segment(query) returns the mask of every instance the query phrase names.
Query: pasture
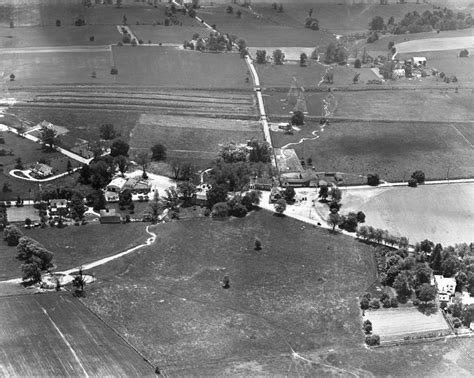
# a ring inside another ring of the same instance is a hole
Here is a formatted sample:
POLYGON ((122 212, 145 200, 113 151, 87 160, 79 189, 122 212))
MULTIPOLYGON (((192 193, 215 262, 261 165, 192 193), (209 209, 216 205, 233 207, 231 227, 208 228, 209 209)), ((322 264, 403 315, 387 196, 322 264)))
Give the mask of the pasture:
POLYGON ((207 166, 217 155, 219 144, 232 143, 245 143, 249 140, 255 138, 260 140, 264 137, 260 124, 256 121, 250 121, 197 117, 169 116, 154 114, 143 114, 139 120, 136 127, 131 132, 130 146, 132 155, 141 150, 149 150, 155 143, 163 143, 167 149, 167 157, 190 161, 202 168, 207 168, 207 166))
POLYGON ((114 65, 118 68, 117 83, 122 84, 145 85, 156 85, 171 88, 193 88, 212 89, 221 88, 250 90, 252 86, 251 80, 247 83, 245 79, 249 76, 245 61, 236 53, 205 53, 168 47, 148 47, 112 46, 114 65))
POLYGON ((404 336, 415 336, 427 334, 444 335, 448 333, 450 329, 440 310, 435 310, 435 312, 428 315, 424 314, 414 307, 404 307, 392 309, 383 309, 367 311, 364 318, 370 320, 373 326, 373 334, 378 334, 381 338, 381 343, 398 340, 403 340, 404 336))
POLYGON ((145 362, 140 355, 129 346, 113 331, 69 293, 53 293, 38 295, 23 295, 0 298, 0 362, 0 371, 3 376, 121 376, 153 376, 154 368, 145 362))
POLYGON ((453 89, 438 89, 388 90, 356 91, 338 91, 332 92, 338 102, 333 116, 349 119, 380 120, 390 120, 446 122, 454 121, 459 122, 474 120, 474 112, 472 106, 472 89, 460 89, 457 94, 453 89))
MULTIPOLYGON (((53 262, 56 270, 65 270, 97 260, 123 251, 144 242, 149 236, 145 231, 146 224, 139 222, 124 224, 103 224, 93 223, 81 226, 70 226, 60 229, 51 227, 30 229, 21 228, 23 234, 38 241, 54 254, 53 262)), ((1 266, 0 264, 0 278, 21 277, 21 266, 22 262, 16 259, 16 247, 9 247, 3 241, 0 245, 1 266)))
MULTIPOLYGON (((451 178, 471 177, 473 173, 474 156, 472 152, 473 134, 471 124, 399 122, 333 122, 320 133, 318 139, 290 146, 295 149, 299 157, 311 158, 317 171, 333 172, 337 171, 365 176, 370 173, 378 173, 381 179, 392 181, 408 180, 413 171, 420 169, 424 171, 427 179, 445 179, 449 167, 451 178)), ((312 137, 312 131, 319 130, 319 126, 310 123, 292 137, 281 133, 272 133, 273 147, 280 147, 290 142, 297 142, 304 137, 312 137)))
POLYGON ((324 230, 304 228, 303 224, 290 218, 278 218, 265 211, 258 211, 242 219, 215 221, 208 218, 159 224, 154 230, 160 236, 155 244, 134 254, 96 269, 97 284, 90 288, 85 301, 90 308, 115 328, 152 361, 171 374, 208 374, 216 365, 222 367, 233 361, 278 357, 291 353, 289 346, 299 352, 341 344, 357 345, 363 340, 356 296, 368 286, 374 278, 374 262, 367 246, 345 237, 336 237, 324 230), (258 252, 253 250, 255 234, 261 239, 264 247, 258 252), (231 288, 223 290, 220 282, 225 274, 229 275, 231 288))
POLYGON ((55 49, 49 48, 43 49, 39 48, 35 50, 21 50, 9 52, 0 51, 1 65, 1 71, 9 76, 12 72, 16 77, 15 81, 8 81, 8 88, 55 83, 58 84, 84 84, 107 83, 115 83, 117 79, 116 75, 110 75, 111 66, 110 53, 108 47, 84 47, 76 48, 72 53, 71 48, 67 47, 63 49, 59 48, 55 49), (96 78, 91 77, 94 71, 96 74, 96 78))
POLYGON ((16 48, 39 47, 62 46, 75 46, 79 45, 90 46, 105 45, 115 43, 121 40, 121 36, 117 29, 116 25, 86 25, 81 27, 69 26, 55 27, 57 26, 9 28, 0 28, 0 48, 16 48), (94 36, 94 41, 90 41, 90 36, 94 36))
POLYGON ((413 2, 403 5, 390 3, 382 6, 377 3, 371 4, 358 4, 348 5, 343 2, 319 4, 306 1, 307 2, 296 4, 283 4, 284 11, 283 15, 271 8, 271 3, 256 5, 254 9, 271 22, 280 23, 288 23, 293 26, 298 26, 303 27, 305 20, 308 15, 311 8, 313 9, 312 17, 317 18, 319 22, 320 29, 325 29, 333 33, 344 35, 356 32, 363 32, 368 31, 369 23, 372 18, 376 16, 382 16, 386 22, 393 15, 397 23, 407 12, 417 11, 421 14, 427 9, 432 10, 432 6, 427 4, 414 4, 413 2))
MULTIPOLYGON (((444 246, 465 242, 469 243, 474 241, 473 231, 474 227, 474 184, 457 184, 453 183, 444 185, 422 185, 416 188, 402 187, 387 188, 349 189, 343 190, 343 206, 344 212, 357 211, 362 211, 367 215, 366 224, 378 228, 387 229, 390 233, 408 237, 413 244, 427 238, 436 243, 440 243, 444 246)), ((454 174, 457 168, 452 167, 454 174)))

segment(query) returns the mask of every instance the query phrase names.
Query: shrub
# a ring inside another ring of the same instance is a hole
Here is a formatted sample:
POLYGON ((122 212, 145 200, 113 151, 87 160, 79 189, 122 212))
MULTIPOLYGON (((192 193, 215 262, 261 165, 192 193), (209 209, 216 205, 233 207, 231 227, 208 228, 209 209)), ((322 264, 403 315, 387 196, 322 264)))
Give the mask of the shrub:
POLYGON ((365 343, 369 346, 373 346, 380 345, 380 337, 377 335, 368 335, 367 337, 366 335, 365 343))
POLYGON ((56 27, 60 27, 61 26, 61 22, 58 18, 56 21, 56 27))
POLYGON ((411 187, 417 187, 417 183, 416 179, 412 178, 411 177, 408 181, 408 186, 411 187))
POLYGON ((417 298, 414 298, 412 302, 414 306, 419 306, 420 302, 421 301, 417 298))
POLYGON ((467 49, 463 49, 463 51, 462 49, 459 55, 459 57, 468 57, 469 55, 469 51, 467 49))
POLYGON ((226 202, 217 202, 212 208, 212 216, 214 217, 223 218, 227 216, 228 216, 229 208, 226 202))
POLYGON ((367 177, 367 184, 371 186, 378 186, 380 182, 380 179, 378 174, 368 174, 367 177))
POLYGON ((370 320, 365 320, 363 324, 363 329, 366 334, 370 334, 372 331, 372 324, 370 320))
POLYGON ((238 203, 233 206, 231 213, 233 216, 241 218, 241 217, 245 217, 247 214, 247 208, 243 205, 239 203, 238 203))
POLYGON ((356 59, 354 63, 354 68, 361 68, 361 61, 360 59, 356 59))
POLYGON ((370 300, 369 307, 373 309, 379 309, 380 307, 380 302, 377 298, 373 298, 375 299, 370 300))
POLYGON ((122 40, 123 43, 127 44, 131 43, 131 39, 130 35, 126 34, 124 34, 122 40))
POLYGON ((136 39, 133 39, 131 43, 132 46, 137 46, 137 44, 138 44, 136 39))
POLYGON ((205 208, 204 212, 204 216, 205 216, 207 217, 211 215, 211 210, 209 208, 205 208))
POLYGON ((92 42, 96 39, 95 38, 94 36, 90 36, 89 39, 90 42, 92 42))
POLYGON ((255 239, 255 250, 257 250, 257 251, 262 249, 262 244, 261 240, 257 237, 255 239))
POLYGON ((164 22, 165 27, 166 26, 170 26, 170 21, 167 17, 164 22))
POLYGON ((110 73, 113 75, 117 75, 118 73, 118 69, 116 67, 112 67, 110 73))
POLYGON ((363 297, 360 301, 360 308, 364 310, 365 310, 369 308, 369 299, 365 297, 363 297))
POLYGON ((411 177, 411 178, 416 180, 417 183, 420 184, 424 183, 425 179, 425 175, 423 171, 419 170, 418 170, 414 172, 413 173, 411 177))
POLYGON ((226 13, 231 14, 233 13, 233 7, 229 5, 226 9, 226 13))
POLYGON ((395 298, 391 298, 391 307, 393 308, 397 308, 398 306, 398 300, 395 298))
POLYGON ((383 303, 383 307, 386 308, 390 308, 391 306, 391 302, 390 298, 385 298, 382 303, 383 303))
POLYGON ((293 112, 293 114, 291 118, 291 124, 294 125, 300 126, 304 124, 304 113, 300 111, 296 110, 298 111, 293 112))
POLYGON ((120 41, 116 44, 119 46, 123 46, 123 42, 121 41, 120 41))
POLYGON ((14 81, 16 77, 13 73, 10 75, 10 81, 14 81))
POLYGON ((145 42, 141 39, 137 42, 141 45, 145 44, 143 43, 145 42))

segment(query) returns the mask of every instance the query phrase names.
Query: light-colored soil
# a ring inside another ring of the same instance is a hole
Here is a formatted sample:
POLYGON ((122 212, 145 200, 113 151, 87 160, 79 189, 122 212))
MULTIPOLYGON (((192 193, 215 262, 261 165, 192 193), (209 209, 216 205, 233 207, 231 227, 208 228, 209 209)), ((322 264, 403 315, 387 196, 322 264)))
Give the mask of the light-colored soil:
POLYGON ((439 38, 434 38, 419 40, 413 40, 396 44, 397 52, 402 53, 424 51, 439 51, 461 49, 474 49, 474 36, 463 37, 439 38))
POLYGON ((445 246, 465 242, 469 243, 474 241, 472 230, 474 229, 474 184, 449 184, 451 185, 421 186, 415 188, 403 187, 382 189, 378 188, 370 189, 343 189, 343 212, 356 211, 363 211, 366 215, 366 224, 378 228, 386 229, 392 234, 409 237, 411 243, 416 243, 427 238, 436 243, 441 243, 445 246))
POLYGON ((450 329, 443 316, 439 310, 432 314, 426 315, 419 311, 418 308, 410 307, 409 308, 383 309, 366 311, 365 315, 365 319, 369 319, 372 323, 373 327, 373 334, 377 334, 381 337, 381 341, 388 339, 401 339, 406 335, 422 333, 438 333, 450 329))

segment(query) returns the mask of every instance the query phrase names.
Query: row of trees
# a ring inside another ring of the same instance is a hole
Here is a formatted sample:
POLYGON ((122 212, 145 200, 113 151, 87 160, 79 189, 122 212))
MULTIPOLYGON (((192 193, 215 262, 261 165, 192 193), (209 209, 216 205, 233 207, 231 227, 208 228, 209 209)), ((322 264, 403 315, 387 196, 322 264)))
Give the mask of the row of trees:
POLYGON ((415 33, 432 31, 433 29, 438 30, 449 30, 464 29, 472 26, 474 23, 471 15, 461 12, 454 13, 456 12, 446 8, 442 9, 440 8, 432 12, 427 10, 421 14, 416 11, 408 12, 400 22, 396 23, 392 15, 388 20, 386 24, 382 16, 376 16, 369 22, 369 29, 373 31, 381 31, 386 30, 395 34, 415 33))

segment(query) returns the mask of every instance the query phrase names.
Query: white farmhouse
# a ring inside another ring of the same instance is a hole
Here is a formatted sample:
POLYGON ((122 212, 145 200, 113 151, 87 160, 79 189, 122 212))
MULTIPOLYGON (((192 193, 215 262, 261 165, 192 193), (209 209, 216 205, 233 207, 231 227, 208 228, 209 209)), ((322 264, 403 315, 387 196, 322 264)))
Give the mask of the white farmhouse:
POLYGON ((442 275, 434 275, 434 282, 437 288, 438 292, 438 297, 440 301, 444 301, 447 302, 449 301, 451 296, 454 295, 456 286, 456 281, 454 277, 447 278, 442 275))

